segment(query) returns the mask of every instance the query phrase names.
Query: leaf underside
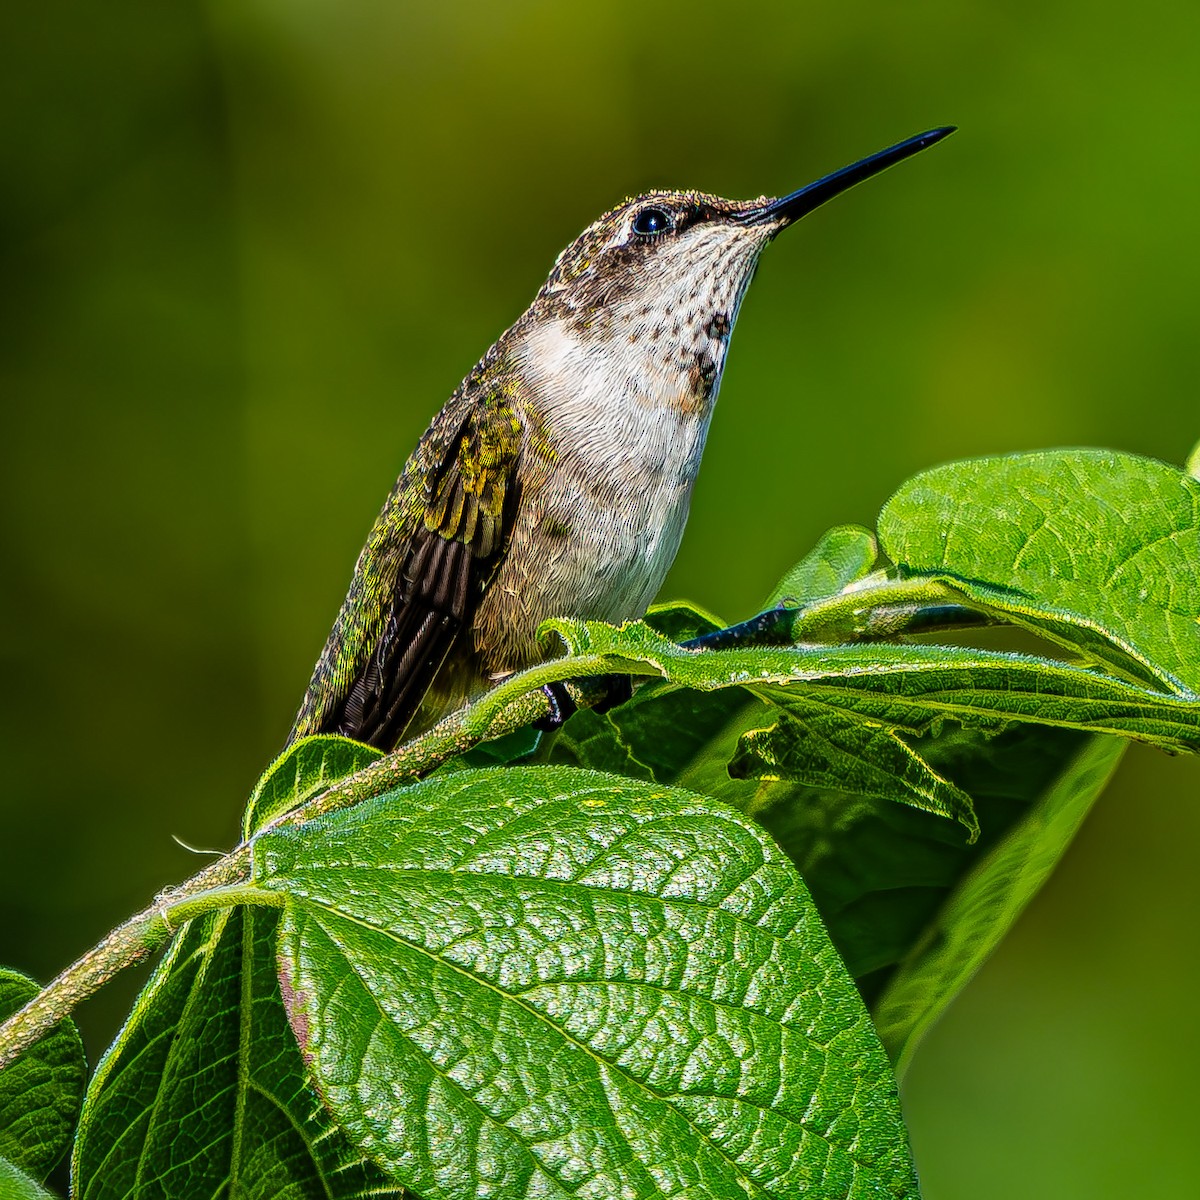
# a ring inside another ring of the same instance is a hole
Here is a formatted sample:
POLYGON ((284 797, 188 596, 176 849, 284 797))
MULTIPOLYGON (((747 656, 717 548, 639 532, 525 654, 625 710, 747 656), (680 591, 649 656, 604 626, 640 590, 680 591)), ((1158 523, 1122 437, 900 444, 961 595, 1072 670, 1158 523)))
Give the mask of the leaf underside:
POLYGON ((234 1200, 327 1200, 398 1194, 382 1190, 383 1179, 342 1137, 307 1084, 302 1061, 283 1012, 275 976, 275 913, 238 907, 194 921, 179 932, 166 958, 160 963, 90 1088, 73 1162, 74 1192, 81 1200, 224 1197, 234 1200))

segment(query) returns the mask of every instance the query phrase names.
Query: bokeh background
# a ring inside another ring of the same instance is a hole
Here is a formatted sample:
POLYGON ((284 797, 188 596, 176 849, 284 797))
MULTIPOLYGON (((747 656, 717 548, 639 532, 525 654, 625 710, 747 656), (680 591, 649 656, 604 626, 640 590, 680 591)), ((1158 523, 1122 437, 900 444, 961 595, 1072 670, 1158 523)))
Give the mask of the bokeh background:
MULTIPOLYGON (((1181 462, 1200 432, 1197 374, 1200 279, 1200 9, 1190 0, 979 3, 682 5, 280 0, 84 5, 45 0, 0 14, 0 644, 1 650, 0 959, 46 978, 162 887, 199 866, 194 848, 232 844, 241 800, 284 736, 369 524, 415 438, 470 365, 528 302, 561 246, 614 200, 650 186, 690 186, 734 196, 781 192, 932 124, 959 123, 955 138, 822 209, 768 252, 742 313, 684 546, 665 591, 740 619, 830 523, 871 520, 880 503, 909 473, 952 457, 1068 444, 1107 445, 1181 462)), ((1049 887, 923 1047, 905 1087, 927 1198, 1195 1196, 1197 1171, 1198 766, 1135 749, 1049 887)), ((140 978, 130 975, 81 1010, 93 1060, 111 1036, 140 978)))

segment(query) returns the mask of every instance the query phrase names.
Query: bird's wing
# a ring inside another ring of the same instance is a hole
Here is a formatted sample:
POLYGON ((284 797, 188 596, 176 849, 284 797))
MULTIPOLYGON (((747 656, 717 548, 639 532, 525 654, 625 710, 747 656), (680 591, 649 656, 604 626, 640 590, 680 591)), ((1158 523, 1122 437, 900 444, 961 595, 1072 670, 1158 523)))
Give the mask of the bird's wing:
POLYGON ((418 446, 371 533, 358 564, 350 590, 318 666, 291 736, 331 731, 390 750, 405 730, 462 630, 469 626, 482 591, 503 556, 517 498, 517 473, 523 426, 505 395, 476 396, 456 398, 418 446))

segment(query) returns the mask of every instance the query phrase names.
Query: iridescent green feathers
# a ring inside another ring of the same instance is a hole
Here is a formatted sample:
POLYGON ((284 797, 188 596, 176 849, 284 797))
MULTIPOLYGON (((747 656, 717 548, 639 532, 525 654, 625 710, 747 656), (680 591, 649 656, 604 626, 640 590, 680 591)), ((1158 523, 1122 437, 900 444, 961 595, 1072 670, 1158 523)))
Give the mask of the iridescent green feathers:
POLYGON ((290 740, 318 732, 335 732, 385 748, 393 746, 420 708, 432 682, 469 628, 479 597, 502 557, 518 490, 517 471, 522 445, 522 427, 501 380, 494 373, 477 370, 466 380, 419 443, 375 523, 359 559, 350 588, 297 716, 290 740))
POLYGON ((425 480, 429 501, 424 523, 426 529, 446 539, 456 540, 470 547, 475 558, 487 560, 502 547, 505 532, 503 520, 506 506, 515 478, 515 469, 521 445, 522 425, 504 395, 492 395, 467 415, 460 428, 457 443, 446 456, 440 476, 427 472, 425 480))

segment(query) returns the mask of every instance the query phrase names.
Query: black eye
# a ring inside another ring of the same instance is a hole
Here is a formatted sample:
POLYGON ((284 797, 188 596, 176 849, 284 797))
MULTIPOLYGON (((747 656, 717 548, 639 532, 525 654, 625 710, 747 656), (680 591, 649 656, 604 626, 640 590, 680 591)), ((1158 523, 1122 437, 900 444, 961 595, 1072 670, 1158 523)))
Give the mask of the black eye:
POLYGON ((674 223, 670 214, 661 208, 649 207, 640 211, 634 219, 632 227, 634 233, 641 236, 647 237, 662 233, 671 229, 674 223))

